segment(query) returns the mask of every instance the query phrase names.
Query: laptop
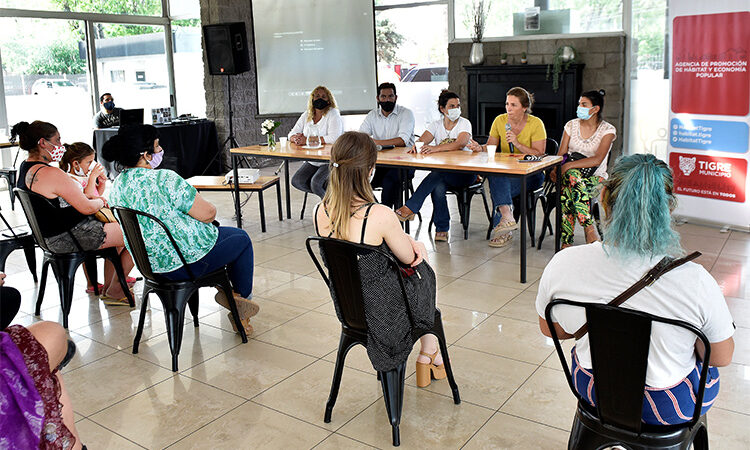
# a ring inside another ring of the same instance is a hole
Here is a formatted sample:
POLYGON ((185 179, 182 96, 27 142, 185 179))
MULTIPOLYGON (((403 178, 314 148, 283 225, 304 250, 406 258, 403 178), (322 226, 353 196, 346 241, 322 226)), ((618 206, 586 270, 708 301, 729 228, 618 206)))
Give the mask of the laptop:
POLYGON ((144 108, 139 109, 122 109, 119 114, 119 118, 120 126, 132 124, 144 124, 144 108))

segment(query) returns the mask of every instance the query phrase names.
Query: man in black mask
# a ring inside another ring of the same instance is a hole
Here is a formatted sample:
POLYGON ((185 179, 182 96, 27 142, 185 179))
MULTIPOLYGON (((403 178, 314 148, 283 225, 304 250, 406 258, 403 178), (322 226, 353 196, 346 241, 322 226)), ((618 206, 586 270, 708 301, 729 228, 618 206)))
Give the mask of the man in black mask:
POLYGON ((111 93, 103 93, 100 98, 101 111, 94 116, 94 120, 95 128, 107 128, 115 126, 119 126, 119 114, 122 109, 116 107, 111 93))
MULTIPOLYGON (((381 83, 377 89, 377 96, 378 108, 369 112, 359 130, 371 136, 376 144, 382 146, 410 147, 414 145, 414 128, 415 122, 413 113, 409 109, 396 104, 397 98, 395 85, 391 83, 381 83)), ((402 188, 399 184, 399 169, 385 168, 377 168, 372 181, 372 187, 382 187, 381 203, 392 208, 396 203, 398 197, 401 193, 402 188)), ((406 170, 406 180, 412 179, 414 175, 414 170, 406 170)))

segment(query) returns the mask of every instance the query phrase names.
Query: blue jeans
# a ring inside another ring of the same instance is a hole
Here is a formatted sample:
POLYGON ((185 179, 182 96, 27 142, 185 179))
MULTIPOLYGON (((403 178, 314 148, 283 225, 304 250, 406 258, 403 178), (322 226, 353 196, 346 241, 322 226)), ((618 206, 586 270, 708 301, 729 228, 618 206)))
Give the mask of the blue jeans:
MULTIPOLYGON (((213 248, 201 259, 188 265, 194 276, 199 277, 217 270, 228 264, 229 277, 235 292, 248 299, 252 297, 253 269, 253 250, 250 238, 244 230, 232 227, 218 227, 219 233, 217 240, 213 248)), ((188 272, 184 266, 174 271, 161 274, 172 281, 189 280, 188 272)))
MULTIPOLYGON (((491 196, 493 207, 493 227, 500 223, 501 215, 498 210, 499 206, 506 205, 512 205, 512 199, 520 194, 521 188, 521 178, 509 177, 502 175, 488 175, 488 182, 491 192, 491 196)), ((527 191, 536 189, 542 186, 544 179, 544 173, 539 173, 527 176, 527 184, 526 182, 527 191)), ((525 201, 519 204, 524 205, 525 201)))
POLYGON ((427 196, 431 195, 433 206, 433 221, 435 224, 437 232, 448 232, 450 225, 450 216, 447 203, 446 194, 447 187, 453 187, 460 188, 471 185, 476 179, 476 174, 453 173, 433 171, 422 181, 411 197, 404 203, 414 214, 420 210, 427 196))

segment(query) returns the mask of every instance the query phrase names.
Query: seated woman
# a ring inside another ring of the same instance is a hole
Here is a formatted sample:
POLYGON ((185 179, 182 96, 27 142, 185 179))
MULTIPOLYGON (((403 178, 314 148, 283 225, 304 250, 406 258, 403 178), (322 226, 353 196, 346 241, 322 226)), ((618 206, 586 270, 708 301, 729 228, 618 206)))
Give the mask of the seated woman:
MULTIPOLYGON (((560 199, 563 219, 561 243, 564 248, 572 245, 576 219, 584 229, 587 244, 599 240, 598 233, 590 212, 590 200, 598 195, 600 185, 608 176, 606 171, 609 152, 616 137, 616 128, 601 118, 604 106, 604 90, 585 92, 580 96, 577 112, 578 118, 566 123, 558 155, 568 154, 576 159, 569 158, 560 170, 563 174, 561 195, 560 199)), ((554 180, 556 172, 552 170, 551 175, 554 180)))
MULTIPOLYGON (((396 213, 402 221, 413 220, 414 216, 421 208, 426 196, 431 195, 433 206, 433 218, 436 228, 435 241, 447 241, 450 224, 450 215, 447 204, 446 191, 448 187, 464 187, 473 183, 478 177, 474 174, 453 173, 433 171, 422 181, 414 193, 396 213)), ((443 90, 438 99, 438 108, 443 117, 439 120, 431 123, 417 142, 424 142, 421 153, 425 154, 461 150, 472 151, 467 147, 472 135, 471 123, 467 119, 460 117, 461 113, 460 101, 458 95, 447 90, 443 90)), ((408 152, 415 153, 417 147, 412 147, 408 152)))
MULTIPOLYGON (((419 268, 421 274, 415 282, 422 283, 419 289, 433 292, 429 305, 421 304, 412 306, 412 311, 424 311, 429 321, 434 317, 435 305, 435 275, 425 260, 427 253, 424 244, 416 241, 402 230, 399 220, 391 209, 376 202, 369 179, 375 169, 377 150, 373 140, 366 134, 359 132, 346 132, 336 142, 331 151, 331 173, 330 184, 322 203, 315 208, 314 222, 318 235, 376 246, 393 254, 395 258, 407 267, 419 268)), ((393 316, 384 317, 370 311, 368 318, 372 339, 368 335, 368 354, 376 370, 387 371, 402 363, 408 356, 412 347, 410 323, 394 322, 393 316), (370 321, 370 317, 387 322, 383 327, 373 326, 370 321)), ((388 310, 389 300, 402 302, 400 287, 397 278, 388 279, 388 275, 394 273, 384 262, 382 267, 378 267, 371 279, 363 280, 365 295, 365 310, 370 304, 367 295, 375 296, 371 300, 376 306, 388 310)), ((435 336, 426 335, 421 338, 421 351, 417 361, 417 385, 421 387, 429 386, 431 378, 442 379, 446 374, 435 336)), ((410 304, 419 300, 409 298, 410 304)))
MULTIPOLYGON (((253 276, 253 252, 250 238, 244 230, 230 227, 217 227, 212 224, 216 215, 216 208, 208 202, 178 174, 168 169, 152 170, 159 166, 164 154, 160 146, 156 128, 150 125, 127 125, 120 128, 119 132, 105 143, 102 152, 105 159, 119 164, 123 169, 113 183, 110 194, 111 205, 125 207, 148 213, 156 217, 166 225, 179 247, 193 274, 198 277, 228 265, 230 278, 242 323, 248 335, 254 331, 248 320, 259 311, 258 305, 251 300, 253 276)), ((153 271, 169 279, 176 281, 188 279, 188 274, 161 227, 152 221, 145 219, 139 219, 141 230, 153 271)), ((229 304, 221 289, 215 298, 218 303, 229 310, 229 304)), ((229 312, 230 322, 235 325, 229 312)))
MULTIPOLYGON (((560 298, 596 303, 606 303, 624 291, 653 267, 665 256, 676 256, 683 253, 677 232, 672 228, 671 213, 676 206, 672 174, 669 166, 652 155, 636 154, 618 159, 602 192, 602 202, 607 218, 604 225, 604 241, 567 249, 555 255, 545 269, 540 282, 536 302, 541 332, 549 337, 552 325, 562 339, 570 338, 585 321, 585 310, 559 308, 555 310, 555 322, 547 323, 544 317, 545 308, 552 299, 560 298)), ((627 300, 621 307, 688 322, 701 329, 711 343, 710 361, 704 361, 704 348, 693 334, 670 326, 654 326, 651 332, 652 344, 648 355, 647 386, 643 404, 643 421, 648 424, 661 425, 686 422, 694 409, 700 371, 704 363, 711 366, 703 400, 703 414, 713 404, 719 389, 719 374, 716 366, 730 365, 734 347, 733 339, 734 327, 726 302, 716 281, 701 265, 689 262, 666 273, 650 288, 641 290, 627 300)), ((592 387, 591 359, 587 334, 577 341, 572 353, 575 389, 593 406, 595 400, 592 387)))
MULTIPOLYGON (((546 132, 543 122, 538 118, 530 114, 534 96, 521 87, 514 87, 507 92, 505 105, 507 113, 497 116, 493 121, 487 145, 498 145, 498 151, 502 153, 541 155, 545 154, 546 132)), ((491 238, 489 242, 489 247, 503 247, 509 244, 512 237, 511 231, 519 228, 513 217, 512 206, 512 199, 520 194, 521 187, 519 178, 512 178, 502 175, 489 175, 488 180, 493 206, 493 229, 491 238)), ((541 186, 545 177, 541 172, 527 177, 527 189, 532 190, 541 186)), ((470 146, 473 150, 479 150, 479 145, 473 141, 470 146)), ((521 200, 522 206, 526 202, 521 200)))
POLYGON ((0 416, 0 447, 16 449, 83 449, 75 424, 73 409, 59 369, 69 362, 74 352, 69 351, 66 330, 58 323, 43 321, 25 327, 18 325, 8 326, 19 309, 21 296, 17 290, 4 286, 5 274, 0 273, 0 365, 3 373, 0 377, 0 402, 2 409, 0 416))
MULTIPOLYGON (((297 145, 305 145, 307 137, 314 133, 321 137, 321 144, 333 144, 343 131, 343 123, 333 95, 325 86, 318 86, 311 92, 308 100, 307 109, 299 118, 289 134, 289 141, 297 145)), ((321 198, 325 195, 329 175, 328 162, 315 162, 305 161, 293 176, 291 182, 294 187, 302 191, 313 193, 321 198)))
MULTIPOLYGON (((19 146, 29 152, 26 160, 21 163, 16 187, 42 195, 52 202, 46 202, 31 196, 31 202, 47 245, 53 252, 68 253, 80 251, 69 234, 69 230, 84 250, 93 250, 114 247, 118 250, 124 273, 128 274, 134 265, 130 254, 125 250, 122 232, 117 223, 102 223, 91 216, 105 206, 106 202, 102 197, 88 198, 81 189, 80 185, 60 169, 49 165, 52 160, 52 152, 58 152, 62 147, 59 132, 55 126, 47 122, 35 121, 30 124, 26 122, 19 122, 11 129, 11 139, 19 139, 19 146)), ((105 304, 128 305, 128 301, 111 263, 105 263, 104 284, 101 297, 105 304)))

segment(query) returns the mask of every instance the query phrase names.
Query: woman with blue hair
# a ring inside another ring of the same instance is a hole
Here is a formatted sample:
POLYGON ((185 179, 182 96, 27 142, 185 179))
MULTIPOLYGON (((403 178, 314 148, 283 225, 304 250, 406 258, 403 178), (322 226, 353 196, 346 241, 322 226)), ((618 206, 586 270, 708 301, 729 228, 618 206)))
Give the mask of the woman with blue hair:
MULTIPOLYGON (((678 233, 673 229, 671 213, 676 206, 672 173, 667 164, 652 155, 637 154, 618 158, 602 193, 602 204, 607 217, 604 224, 604 241, 566 249, 555 255, 545 269, 540 282, 536 303, 541 332, 549 337, 553 325, 562 339, 571 338, 585 320, 583 309, 558 308, 551 324, 544 319, 545 308, 552 299, 561 298, 593 303, 607 303, 636 282, 665 256, 678 256, 683 254, 678 233)), ((711 344, 710 361, 704 361, 704 349, 693 334, 676 327, 665 326, 652 328, 652 343, 649 353, 643 409, 643 421, 648 424, 661 425, 685 423, 691 419, 703 363, 711 364, 703 401, 703 415, 716 399, 719 388, 719 374, 716 367, 730 365, 734 348, 732 318, 718 284, 700 264, 688 262, 664 274, 653 286, 639 291, 626 301, 627 308, 663 317, 686 321, 701 329, 711 344), (664 341, 670 345, 653 345, 664 341)), ((574 385, 584 399, 594 406, 596 396, 587 334, 577 340, 572 352, 574 385)))

